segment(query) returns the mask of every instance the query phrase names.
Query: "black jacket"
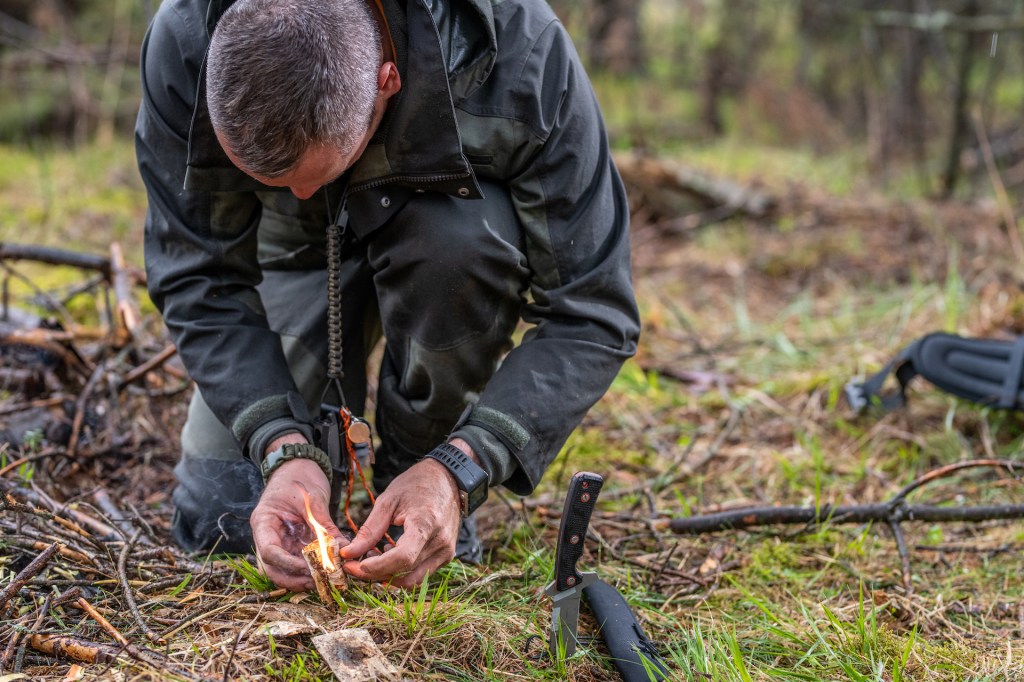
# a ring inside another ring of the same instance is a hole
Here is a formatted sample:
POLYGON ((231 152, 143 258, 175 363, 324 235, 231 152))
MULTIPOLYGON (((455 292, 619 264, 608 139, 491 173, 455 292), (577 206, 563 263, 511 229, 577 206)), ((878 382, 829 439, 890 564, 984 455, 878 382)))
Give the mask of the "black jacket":
MULTIPOLYGON (((417 189, 445 192, 468 201, 481 198, 477 176, 507 183, 526 234, 531 281, 523 319, 534 326, 502 363, 457 433, 477 448, 505 448, 517 465, 505 485, 520 494, 531 491, 567 437, 635 349, 639 326, 630 278, 628 206, 621 181, 613 165, 600 112, 588 80, 566 32, 543 0, 407 0, 401 21, 388 22, 399 52, 403 87, 390 106, 380 133, 353 167, 347 188, 351 230, 364 237, 386 222, 417 189)), ((189 370, 210 407, 244 445, 265 425, 297 419, 288 397, 296 392, 276 335, 268 328, 256 287, 262 267, 318 267, 322 250, 323 217, 306 220, 304 203, 259 184, 231 165, 214 137, 205 103, 203 64, 212 29, 229 0, 165 0, 148 31, 142 54, 143 99, 136 127, 137 161, 149 194, 145 247, 149 288, 189 370), (257 252, 257 229, 274 231, 281 253, 257 252)))

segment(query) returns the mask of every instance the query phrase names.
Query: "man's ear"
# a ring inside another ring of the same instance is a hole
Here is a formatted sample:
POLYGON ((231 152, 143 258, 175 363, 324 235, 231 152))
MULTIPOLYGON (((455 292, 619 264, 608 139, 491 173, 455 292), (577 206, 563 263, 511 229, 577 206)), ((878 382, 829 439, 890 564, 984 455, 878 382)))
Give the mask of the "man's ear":
POLYGON ((394 62, 387 61, 382 64, 378 72, 378 96, 388 99, 398 92, 401 87, 401 80, 397 66, 394 62))

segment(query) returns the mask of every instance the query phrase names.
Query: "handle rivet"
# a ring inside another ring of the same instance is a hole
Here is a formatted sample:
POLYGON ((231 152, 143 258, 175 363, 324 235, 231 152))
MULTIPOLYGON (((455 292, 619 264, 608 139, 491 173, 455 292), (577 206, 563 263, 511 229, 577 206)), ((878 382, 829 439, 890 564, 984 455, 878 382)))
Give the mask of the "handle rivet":
POLYGON ((570 544, 571 544, 575 545, 579 543, 580 539, 579 535, 575 534, 571 536, 569 540, 570 544))
POLYGON ((581 502, 586 503, 590 501, 590 497, 589 493, 584 493, 581 497, 581 502))
POLYGON ((576 583, 576 578, 572 576, 571 576, 566 579, 566 584, 570 586, 574 586, 576 583))

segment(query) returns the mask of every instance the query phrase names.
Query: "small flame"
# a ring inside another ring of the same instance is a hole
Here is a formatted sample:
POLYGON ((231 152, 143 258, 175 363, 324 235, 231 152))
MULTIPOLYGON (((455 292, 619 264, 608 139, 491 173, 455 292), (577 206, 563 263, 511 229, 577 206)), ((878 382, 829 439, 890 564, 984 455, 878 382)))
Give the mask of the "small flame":
POLYGON ((328 546, 329 536, 326 529, 315 519, 310 508, 308 494, 303 490, 302 492, 304 500, 308 523, 315 532, 319 547, 322 565, 326 571, 333 572, 337 569, 330 557, 328 550, 328 546))

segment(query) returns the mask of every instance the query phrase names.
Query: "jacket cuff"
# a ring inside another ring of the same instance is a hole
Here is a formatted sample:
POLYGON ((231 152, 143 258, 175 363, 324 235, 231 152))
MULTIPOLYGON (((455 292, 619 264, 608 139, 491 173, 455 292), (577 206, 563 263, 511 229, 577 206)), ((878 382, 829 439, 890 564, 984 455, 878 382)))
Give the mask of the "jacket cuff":
MULTIPOLYGON (((267 433, 267 427, 275 423, 276 435, 287 431, 279 425, 283 421, 287 421, 292 428, 287 430, 305 432, 300 426, 304 424, 309 434, 306 438, 311 438, 312 419, 302 398, 296 391, 290 391, 284 394, 274 395, 261 399, 242 410, 230 424, 232 433, 243 446, 245 455, 258 464, 262 458, 263 452, 254 441, 259 433, 261 438, 267 433)), ((265 445, 270 441, 263 441, 261 445, 265 445)))
POLYGON ((289 418, 278 418, 264 424, 257 428, 250 437, 246 445, 245 455, 260 469, 268 446, 274 439, 289 433, 300 433, 306 438, 307 442, 312 442, 313 434, 311 426, 289 418))
POLYGON ((534 487, 518 457, 531 440, 530 433, 518 423, 506 415, 490 408, 475 406, 467 409, 448 438, 461 438, 469 444, 480 459, 483 467, 489 474, 489 486, 503 485, 514 493, 524 495, 529 494, 534 487))

